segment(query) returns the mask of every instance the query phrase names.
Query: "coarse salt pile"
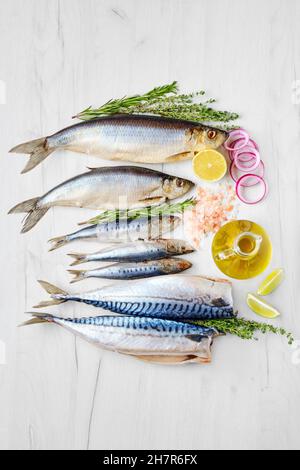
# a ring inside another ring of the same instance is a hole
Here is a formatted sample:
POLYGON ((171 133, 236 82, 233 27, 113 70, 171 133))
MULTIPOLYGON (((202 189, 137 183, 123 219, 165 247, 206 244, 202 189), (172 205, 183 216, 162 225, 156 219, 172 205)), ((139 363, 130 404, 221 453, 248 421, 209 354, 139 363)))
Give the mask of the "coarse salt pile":
POLYGON ((214 189, 203 187, 198 187, 196 190, 196 205, 191 209, 185 211, 183 221, 184 219, 184 228, 185 234, 197 249, 200 248, 202 240, 209 235, 217 232, 224 223, 233 218, 233 213, 236 207, 237 201, 235 191, 232 185, 228 184, 221 184, 218 189, 214 189))

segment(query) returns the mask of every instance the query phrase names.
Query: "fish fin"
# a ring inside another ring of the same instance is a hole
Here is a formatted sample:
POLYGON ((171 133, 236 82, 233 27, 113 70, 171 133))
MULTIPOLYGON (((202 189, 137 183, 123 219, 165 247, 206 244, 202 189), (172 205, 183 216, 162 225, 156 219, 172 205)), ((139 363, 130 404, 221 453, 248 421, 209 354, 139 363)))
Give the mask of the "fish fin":
POLYGON ((34 308, 44 308, 52 306, 55 306, 65 302, 65 300, 61 299, 53 299, 46 301, 42 301, 37 304, 32 307, 34 308))
POLYGON ((232 286, 232 282, 229 280, 224 278, 212 277, 201 275, 201 278, 205 279, 209 281, 220 283, 227 284, 231 286, 232 286))
POLYGON ((86 254, 78 253, 70 253, 67 255, 75 259, 71 264, 71 266, 73 266, 84 263, 86 260, 86 254))
POLYGON ((49 240, 49 242, 53 244, 49 250, 50 252, 55 250, 65 245, 69 242, 68 236, 66 235, 64 236, 56 237, 49 240))
POLYGON ((47 147, 47 138, 41 138, 37 139, 27 142, 23 143, 11 149, 9 153, 21 153, 30 154, 29 160, 24 168, 21 173, 23 174, 31 170, 40 163, 52 153, 55 149, 53 148, 51 149, 47 147))
POLYGON ((169 356, 165 355, 131 355, 134 357, 145 362, 156 363, 168 365, 175 365, 187 363, 192 362, 206 362, 205 360, 203 361, 197 360, 201 358, 200 357, 193 355, 171 355, 169 356))
POLYGON ((25 233, 31 230, 39 221, 46 213, 48 210, 48 208, 44 208, 42 209, 38 209, 31 212, 26 216, 21 232, 21 233, 25 233))
POLYGON ((35 208, 40 198, 38 197, 36 197, 22 202, 18 204, 11 209, 9 210, 8 214, 17 213, 27 213, 32 211, 36 209, 35 208))
POLYGON ((168 163, 171 162, 182 161, 186 160, 191 159, 193 158, 194 154, 193 152, 183 152, 181 153, 175 154, 168 157, 167 157, 165 161, 168 163))
POLYGON ((90 167, 88 166, 85 168, 91 172, 98 170, 98 169, 102 167, 90 167))
POLYGON ((40 148, 38 149, 37 149, 30 155, 29 160, 21 172, 21 174, 24 174, 30 171, 38 165, 51 154, 54 150, 55 149, 50 149, 40 148))
POLYGON ((43 301, 38 304, 33 307, 35 308, 42 308, 55 305, 58 305, 65 302, 67 298, 65 298, 68 294, 68 293, 61 289, 45 281, 39 280, 38 281, 39 283, 46 292, 52 296, 59 296, 61 297, 53 298, 47 301, 43 301))
POLYGON ((51 295, 55 295, 58 294, 63 295, 67 295, 69 294, 65 291, 59 288, 58 287, 47 282, 42 280, 38 280, 38 282, 42 287, 45 291, 51 295))
POLYGON ((40 318, 33 318, 31 319, 26 321, 18 325, 18 327, 28 326, 34 324, 47 323, 47 320, 40 318))
POLYGON ((37 197, 22 202, 13 207, 7 214, 18 213, 28 213, 26 217, 22 228, 21 233, 25 233, 32 229, 44 215, 45 215, 49 208, 41 207, 43 208, 38 208, 37 205, 40 199, 41 198, 37 197))
POLYGON ((79 282, 80 281, 85 279, 86 277, 86 275, 85 275, 87 271, 85 270, 68 270, 69 273, 75 276, 74 277, 70 282, 71 283, 79 282))
POLYGON ((54 320, 54 316, 50 314, 37 312, 25 312, 33 316, 31 319, 24 322, 17 326, 21 327, 36 324, 47 323, 55 321, 54 320))
POLYGON ((189 360, 185 362, 187 362, 201 364, 207 364, 211 363, 211 354, 210 354, 206 357, 200 356, 194 355, 196 356, 190 356, 189 360))
POLYGON ((46 139, 44 138, 38 138, 40 139, 36 139, 29 141, 25 142, 16 146, 9 150, 9 153, 16 153, 29 154, 33 152, 38 146, 44 145, 46 139))

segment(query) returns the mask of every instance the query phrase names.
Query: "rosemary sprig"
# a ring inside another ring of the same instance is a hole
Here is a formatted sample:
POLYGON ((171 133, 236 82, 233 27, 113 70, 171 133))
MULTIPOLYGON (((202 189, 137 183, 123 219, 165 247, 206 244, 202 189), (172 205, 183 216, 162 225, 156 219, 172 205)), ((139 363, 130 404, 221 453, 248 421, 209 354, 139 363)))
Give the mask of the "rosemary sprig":
POLYGON ((178 85, 176 81, 162 86, 156 87, 151 90, 143 95, 126 96, 120 99, 110 100, 103 105, 98 108, 93 109, 91 106, 77 114, 74 118, 77 118, 83 120, 89 120, 103 115, 107 115, 119 113, 134 112, 133 109, 136 109, 139 105, 149 103, 154 103, 161 97, 167 94, 173 94, 178 92, 178 85))
POLYGON ((217 127, 224 127, 224 122, 226 125, 226 129, 231 129, 235 127, 232 123, 238 119, 239 115, 236 113, 214 109, 211 105, 217 101, 212 98, 201 100, 206 92, 202 90, 188 94, 179 94, 177 81, 163 86, 157 87, 142 95, 136 95, 119 99, 111 100, 98 108, 94 108, 90 107, 78 113, 75 117, 82 120, 90 120, 105 115, 110 115, 118 113, 137 114, 149 114, 204 123, 217 123, 217 127))
POLYGON ((203 96, 205 94, 204 90, 199 92, 186 95, 180 95, 176 94, 172 96, 164 96, 162 97, 154 103, 142 103, 134 108, 132 112, 146 114, 157 114, 162 116, 199 122, 220 122, 227 123, 235 120, 239 118, 239 114, 226 111, 220 111, 213 109, 210 105, 217 100, 209 99, 203 102, 194 102, 199 96, 203 96))
POLYGON ((293 344, 294 340, 293 335, 285 330, 285 329, 268 324, 252 321, 242 318, 232 318, 234 319, 214 320, 207 320, 192 322, 192 323, 203 326, 216 328, 220 333, 229 334, 235 335, 242 339, 246 340, 250 340, 255 339, 255 333, 259 331, 264 334, 271 333, 284 336, 287 338, 290 345, 293 344))
POLYGON ((167 204, 167 203, 157 206, 133 209, 121 210, 117 209, 113 210, 107 210, 95 217, 83 222, 79 223, 79 225, 92 225, 100 223, 109 222, 122 219, 128 219, 133 220, 142 217, 149 217, 166 215, 181 214, 187 209, 197 204, 195 198, 191 198, 186 200, 172 204, 167 204))

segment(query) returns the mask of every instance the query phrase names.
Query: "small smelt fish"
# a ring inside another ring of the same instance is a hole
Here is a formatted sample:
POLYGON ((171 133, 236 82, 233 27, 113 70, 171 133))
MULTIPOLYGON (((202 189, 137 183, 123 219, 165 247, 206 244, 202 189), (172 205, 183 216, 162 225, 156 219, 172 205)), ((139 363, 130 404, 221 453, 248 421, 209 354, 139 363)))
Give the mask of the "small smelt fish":
POLYGON ((71 242, 81 240, 96 240, 103 243, 112 243, 154 239, 160 239, 164 234, 173 232, 177 228, 181 221, 180 217, 172 216, 155 216, 148 219, 148 217, 143 217, 135 219, 124 219, 92 225, 79 230, 73 233, 51 239, 49 241, 52 245, 50 252, 71 242))
POLYGON ((232 293, 232 286, 230 281, 189 275, 182 276, 178 274, 147 279, 127 281, 117 285, 107 286, 89 292, 78 294, 70 294, 44 281, 39 281, 41 285, 51 296, 51 300, 39 303, 35 308, 40 308, 58 304, 68 301, 81 302, 120 314, 176 320, 226 319, 234 317, 232 293))
POLYGON ((228 132, 195 122, 145 115, 120 115, 106 116, 86 122, 79 123, 64 129, 52 135, 21 144, 13 148, 9 152, 29 154, 30 158, 22 173, 28 172, 40 163, 57 149, 61 149, 98 156, 104 159, 111 160, 129 161, 137 163, 160 163, 180 161, 192 158, 194 153, 206 148, 211 148, 215 149, 221 146, 228 137, 228 132))
POLYGON ((85 279, 92 278, 117 279, 122 279, 127 280, 143 278, 180 273, 185 270, 189 269, 192 265, 189 261, 177 258, 169 258, 167 259, 156 260, 128 263, 118 263, 111 265, 90 270, 69 270, 69 272, 75 276, 71 283, 77 282, 85 279))
POLYGON ((104 316, 84 318, 66 319, 45 313, 32 312, 33 317, 22 325, 29 325, 48 322, 60 325, 76 335, 101 348, 132 356, 148 362, 167 364, 178 364, 191 362, 200 363, 209 363, 211 359, 211 347, 213 339, 220 334, 214 329, 191 324, 158 319, 124 316, 104 316))
POLYGON ((171 239, 156 239, 158 240, 138 241, 134 243, 129 243, 107 248, 94 253, 87 254, 81 253, 71 253, 68 255, 75 259, 71 265, 77 265, 83 263, 94 261, 109 262, 138 262, 150 260, 157 260, 173 256, 191 253, 195 250, 190 244, 183 240, 171 239))
POLYGON ((127 166, 107 167, 91 169, 86 173, 79 175, 60 184, 42 196, 25 201, 12 208, 8 213, 27 213, 22 230, 22 234, 32 229, 51 207, 61 206, 70 207, 81 207, 93 209, 126 209, 157 205, 177 198, 186 194, 195 184, 190 181, 146 168, 127 166))

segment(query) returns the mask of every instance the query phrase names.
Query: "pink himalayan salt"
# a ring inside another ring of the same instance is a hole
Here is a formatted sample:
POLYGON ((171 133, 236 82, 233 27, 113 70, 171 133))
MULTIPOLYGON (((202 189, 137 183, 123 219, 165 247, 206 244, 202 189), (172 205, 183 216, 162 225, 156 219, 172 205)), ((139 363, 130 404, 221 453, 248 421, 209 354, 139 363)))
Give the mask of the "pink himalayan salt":
POLYGON ((186 211, 184 215, 185 231, 188 238, 192 241, 196 248, 200 248, 202 240, 208 235, 216 233, 220 229, 223 224, 229 220, 235 208, 235 203, 237 202, 234 188, 228 184, 223 184, 216 190, 202 187, 198 187, 196 191, 197 195, 197 204, 190 210, 186 211))

